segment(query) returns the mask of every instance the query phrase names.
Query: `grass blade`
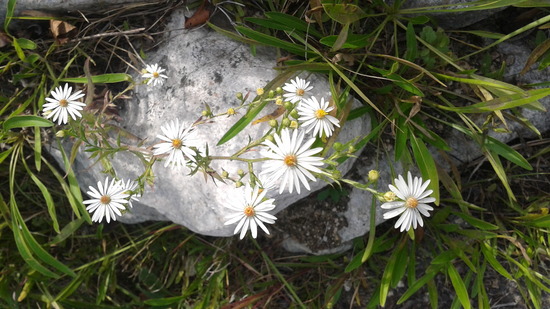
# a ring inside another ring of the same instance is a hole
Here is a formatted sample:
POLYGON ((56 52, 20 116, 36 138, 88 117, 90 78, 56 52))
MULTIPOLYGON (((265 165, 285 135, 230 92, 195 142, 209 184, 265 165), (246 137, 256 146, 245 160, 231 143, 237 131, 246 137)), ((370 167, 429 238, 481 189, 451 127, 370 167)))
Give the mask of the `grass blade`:
POLYGON ((410 141, 414 156, 420 170, 424 179, 429 179, 430 183, 428 188, 434 191, 431 196, 436 199, 435 204, 439 205, 440 194, 439 191, 439 178, 435 161, 424 143, 420 138, 416 138, 414 134, 411 131, 410 137, 410 141))
POLYGON ((447 272, 450 278, 452 284, 455 290, 457 296, 460 302, 465 309, 470 309, 471 307, 470 299, 465 285, 460 275, 456 269, 452 264, 448 264, 447 272))
MULTIPOLYGON (((260 104, 254 107, 249 111, 230 128, 218 142, 217 145, 221 145, 225 143, 234 137, 245 128, 247 127, 249 123, 253 121, 256 117, 270 101, 265 101, 260 104)), ((265 87, 264 88, 266 93, 277 88, 277 87, 281 85, 293 75, 296 74, 292 71, 287 71, 280 74, 265 87)), ((256 97, 255 100, 260 98, 256 97)))

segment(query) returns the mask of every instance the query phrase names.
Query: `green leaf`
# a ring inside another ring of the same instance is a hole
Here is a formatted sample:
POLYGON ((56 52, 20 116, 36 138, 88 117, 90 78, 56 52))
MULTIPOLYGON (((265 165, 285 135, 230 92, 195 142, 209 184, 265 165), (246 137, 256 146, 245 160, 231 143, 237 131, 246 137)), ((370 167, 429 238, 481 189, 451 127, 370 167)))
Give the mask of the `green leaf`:
MULTIPOLYGON (((112 83, 127 82, 133 81, 130 75, 123 73, 109 73, 106 74, 91 76, 91 79, 94 84, 112 83)), ((64 78, 59 80, 62 82, 75 83, 79 83, 84 84, 88 83, 88 80, 85 76, 80 78, 64 78)))
POLYGON ((435 204, 439 205, 440 194, 439 191, 439 178, 435 161, 424 143, 421 139, 415 137, 415 136, 411 131, 410 137, 410 141, 414 156, 425 182, 428 178, 430 180, 429 189, 434 190, 431 196, 436 199, 435 204))
POLYGON ((342 47, 346 41, 348 36, 349 26, 349 24, 345 24, 342 28, 340 33, 335 41, 333 46, 332 46, 330 51, 333 52, 334 52, 342 48, 342 47))
POLYGON ((24 115, 22 116, 14 116, 7 119, 3 124, 3 128, 5 131, 16 128, 33 127, 50 127, 54 125, 51 121, 41 117, 32 115, 24 115))
MULTIPOLYGON (((362 48, 366 46, 371 42, 370 37, 372 36, 368 35, 360 34, 348 33, 346 40, 341 47, 345 49, 357 49, 362 48)), ((330 35, 320 39, 320 43, 321 43, 329 47, 333 47, 339 35, 330 35)))
POLYGON ((482 102, 468 106, 462 107, 458 107, 438 106, 439 108, 455 112, 466 113, 480 113, 489 112, 518 107, 535 102, 550 95, 550 88, 545 88, 543 89, 534 89, 526 91, 523 93, 517 93, 504 96, 491 100, 482 102))
POLYGON ((398 119, 396 130, 396 134, 394 150, 394 160, 397 161, 401 159, 404 152, 407 148, 407 141, 409 137, 409 126, 404 124, 406 120, 403 116, 398 119))
POLYGON ((473 217, 461 212, 453 212, 455 215, 461 218, 467 222, 474 227, 484 230, 495 230, 499 229, 499 227, 495 225, 485 221, 473 217))
POLYGON ((341 4, 327 3, 323 3, 322 5, 325 11, 330 18, 337 22, 341 24, 350 24, 368 16, 359 6, 352 4, 341 4))
POLYGON ((72 236, 85 221, 86 220, 82 217, 79 218, 74 220, 67 224, 48 244, 49 246, 54 245, 59 243, 71 236, 72 236))
POLYGON ((4 31, 7 33, 9 33, 8 28, 10 22, 13 17, 15 9, 16 4, 16 0, 8 0, 7 5, 6 17, 4 21, 4 31))
POLYGON ((404 9, 399 10, 399 14, 417 14, 426 13, 430 14, 442 12, 448 12, 453 13, 486 10, 507 7, 511 5, 518 6, 527 1, 534 1, 532 0, 477 0, 479 1, 474 1, 462 3, 460 7, 456 8, 451 7, 456 7, 456 4, 448 4, 404 9))
POLYGON ((243 43, 252 45, 259 44, 259 42, 251 39, 249 39, 236 33, 220 28, 209 22, 205 23, 211 28, 217 32, 226 36, 230 38, 243 43))
POLYGON ((424 97, 424 96, 423 92, 419 89, 412 83, 404 78, 395 73, 390 72, 390 71, 378 68, 368 65, 368 67, 377 72, 383 76, 391 80, 394 84, 407 91, 415 95, 419 96, 424 97))
POLYGON ((146 304, 150 306, 166 306, 177 303, 178 302, 188 297, 185 295, 181 296, 169 297, 165 298, 149 299, 144 301, 144 304, 146 304))
POLYGON ((311 34, 317 37, 321 37, 323 35, 315 29, 311 24, 307 23, 303 20, 292 15, 282 13, 278 12, 266 12, 265 14, 268 18, 277 22, 280 24, 286 25, 303 32, 311 34))
POLYGON ((17 38, 17 43, 22 49, 26 49, 33 50, 37 48, 37 44, 30 40, 23 38, 17 38))
POLYGON ((489 136, 485 136, 484 145, 488 149, 505 158, 515 164, 527 170, 531 170, 533 169, 529 162, 518 152, 509 146, 489 136))
MULTIPOLYGON (((225 143, 237 135, 241 131, 248 126, 249 123, 255 119, 259 112, 270 102, 266 100, 251 109, 229 129, 220 140, 217 144, 218 146, 225 143)), ((292 71, 287 71, 280 74, 265 87, 264 88, 266 93, 273 89, 274 89, 281 85, 291 77, 295 73, 292 71)))
POLYGON ((486 261, 490 264, 492 268, 504 277, 512 281, 515 281, 511 274, 499 263, 495 256, 496 256, 495 249, 490 247, 490 245, 486 242, 485 242, 481 244, 481 251, 486 261))
POLYGON ((52 225, 54 230, 58 233, 60 233, 59 226, 59 224, 57 220, 56 211, 55 205, 51 196, 46 186, 33 174, 27 166, 27 172, 31 177, 31 178, 36 185, 37 185, 43 196, 51 219, 52 219, 52 225))
POLYGON ((393 274, 398 255, 401 251, 401 247, 399 250, 394 250, 388 261, 385 269, 383 274, 380 286, 380 305, 384 308, 385 304, 392 279, 392 274, 393 274))
POLYGON ((447 271, 458 298, 460 302, 465 309, 471 309, 470 299, 465 285, 460 275, 456 269, 452 264, 448 264, 447 271))
POLYGON ((20 213, 13 193, 13 175, 10 175, 10 199, 12 222, 12 229, 14 233, 14 238, 20 253, 28 264, 37 271, 49 277, 58 278, 59 276, 42 265, 33 255, 37 255, 38 259, 56 269, 56 270, 71 276, 75 276, 74 272, 69 268, 54 258, 41 247, 36 241, 28 229, 25 222, 20 213))
POLYGON ((439 272, 445 265, 444 264, 438 265, 432 265, 427 268, 425 273, 422 277, 415 281, 413 285, 411 285, 399 299, 397 302, 397 305, 401 304, 414 294, 436 276, 439 272))
POLYGON ((501 181, 507 192, 509 197, 514 201, 518 201, 517 200, 511 188, 507 178, 506 173, 499 158, 497 154, 492 151, 488 149, 484 152, 485 156, 486 157, 492 166, 496 174, 501 181))
POLYGON ((407 48, 405 53, 404 58, 409 61, 414 61, 418 56, 418 49, 415 30, 414 29, 413 23, 409 22, 407 26, 406 35, 406 44, 407 48))
POLYGON ((236 30, 252 39, 256 40, 258 43, 283 49, 289 52, 302 56, 306 54, 315 55, 313 52, 307 51, 301 46, 296 44, 285 41, 259 32, 242 26, 235 26, 236 30))
POLYGON ((550 7, 550 2, 547 0, 524 0, 512 5, 516 7, 523 7, 527 8, 540 7, 550 7))
POLYGON ((550 215, 545 215, 540 217, 539 217, 529 221, 527 223, 532 226, 543 228, 549 228, 550 226, 550 215))
POLYGON ((15 148, 12 147, 0 153, 0 164, 8 157, 15 148))
POLYGON ((452 31, 450 32, 463 33, 472 34, 480 37, 494 39, 500 39, 505 35, 503 34, 486 31, 481 30, 461 31, 455 30, 457 31, 452 31))

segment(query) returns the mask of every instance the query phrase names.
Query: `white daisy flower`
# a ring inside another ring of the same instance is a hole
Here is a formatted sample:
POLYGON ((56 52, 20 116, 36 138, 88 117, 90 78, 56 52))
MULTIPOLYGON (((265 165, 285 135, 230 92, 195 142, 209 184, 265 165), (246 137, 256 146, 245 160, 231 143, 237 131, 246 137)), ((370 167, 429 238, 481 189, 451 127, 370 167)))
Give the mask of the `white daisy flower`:
POLYGON ((72 88, 67 84, 65 84, 64 88, 60 86, 54 89, 51 93, 52 98, 46 98, 47 103, 43 105, 43 114, 48 119, 52 117, 54 122, 58 122, 59 125, 68 123, 68 114, 74 120, 82 116, 79 110, 83 110, 83 107, 87 105, 78 101, 76 101, 85 95, 80 90, 72 94, 72 88))
POLYGON ((187 163, 186 158, 196 163, 196 159, 193 157, 198 154, 189 146, 195 146, 195 140, 196 140, 194 128, 183 123, 180 125, 179 120, 171 121, 165 126, 161 126, 161 130, 165 134, 156 136, 164 141, 153 146, 155 148, 153 154, 158 156, 159 155, 168 154, 168 158, 163 166, 167 167, 171 162, 176 166, 184 165, 187 163))
POLYGON ((161 68, 158 64, 154 64, 152 65, 146 65, 146 69, 145 67, 146 72, 142 76, 143 78, 148 79, 147 84, 148 85, 153 84, 153 86, 159 85, 163 85, 164 79, 168 78, 165 74, 161 74, 167 70, 161 68))
POLYGON ((275 208, 274 199, 264 199, 268 190, 261 190, 257 185, 253 188, 247 183, 245 187, 237 189, 241 194, 235 197, 230 197, 224 207, 228 208, 236 212, 226 217, 227 221, 223 225, 230 225, 238 222, 233 233, 236 234, 240 231, 240 239, 243 239, 249 228, 253 238, 257 238, 257 229, 258 225, 266 234, 270 234, 264 223, 272 224, 275 223, 276 217, 268 213, 275 208))
POLYGON ((423 220, 421 214, 427 217, 431 216, 429 212, 434 208, 426 204, 434 202, 436 199, 428 196, 433 193, 433 190, 426 190, 431 180, 423 182, 422 178, 416 177, 413 180, 411 173, 408 171, 408 181, 407 183, 401 175, 394 181, 396 186, 389 185, 390 190, 396 195, 399 200, 395 201, 387 202, 381 205, 381 208, 391 210, 383 214, 384 219, 388 219, 401 215, 395 224, 395 228, 400 228, 401 232, 408 230, 412 227, 416 229, 418 225, 423 226, 423 220))
POLYGON ((281 131, 281 135, 275 134, 274 137, 276 144, 268 140, 264 143, 270 148, 271 152, 264 153, 265 156, 271 159, 264 165, 264 169, 261 174, 268 174, 271 181, 282 178, 279 193, 282 193, 287 185, 290 193, 292 193, 294 186, 298 194, 300 194, 300 182, 310 191, 307 177, 312 181, 317 181, 311 172, 318 173, 322 172, 317 166, 323 165, 323 157, 313 156, 323 150, 319 148, 310 149, 311 145, 315 142, 315 138, 311 138, 302 145, 305 133, 301 130, 298 136, 298 130, 294 130, 292 137, 290 135, 289 129, 286 128, 281 131))
POLYGON ((328 101, 326 101, 322 97, 320 103, 314 96, 309 99, 303 99, 297 108, 299 116, 298 120, 303 122, 302 125, 306 127, 306 133, 313 130, 314 136, 322 137, 323 133, 329 138, 334 130, 334 126, 340 127, 338 119, 328 114, 335 108, 330 106, 328 101))
POLYGON ((91 221, 101 223, 104 216, 108 224, 111 220, 116 221, 117 216, 122 216, 121 210, 127 209, 124 205, 128 203, 127 198, 130 196, 124 192, 124 188, 120 186, 119 182, 114 179, 109 183, 109 179, 106 178, 104 186, 99 180, 97 184, 98 190, 91 186, 88 188, 91 190, 86 193, 93 198, 82 202, 85 204, 91 204, 85 209, 94 214, 91 221))
POLYGON ((120 180, 118 184, 122 189, 124 193, 128 194, 129 196, 128 201, 128 205, 131 209, 133 207, 132 202, 135 201, 139 201, 140 196, 142 195, 135 191, 137 190, 138 183, 129 179, 128 180, 125 184, 124 180, 120 180))
POLYGON ((284 99, 294 103, 298 102, 307 97, 309 96, 308 90, 309 92, 314 87, 308 85, 311 83, 307 81, 296 76, 295 80, 291 80, 291 83, 287 83, 281 88, 287 92, 283 95, 284 99))

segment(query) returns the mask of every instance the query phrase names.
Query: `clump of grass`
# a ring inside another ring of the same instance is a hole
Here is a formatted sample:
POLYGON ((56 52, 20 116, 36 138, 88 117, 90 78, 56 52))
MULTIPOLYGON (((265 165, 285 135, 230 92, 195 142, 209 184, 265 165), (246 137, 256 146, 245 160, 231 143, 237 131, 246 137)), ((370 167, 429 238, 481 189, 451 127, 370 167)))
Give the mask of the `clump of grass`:
MULTIPOLYGON (((66 18, 81 29, 81 36, 61 45, 26 34, 13 35, 8 26, 16 21, 12 11, 16 1, 9 1, 5 30, 9 47, 0 51, 1 114, 0 155, 0 237, 1 247, 0 302, 3 306, 92 307, 222 307, 226 308, 275 307, 330 308, 339 304, 369 308, 418 300, 419 290, 428 292, 431 307, 487 307, 493 306, 489 282, 496 274, 516 285, 526 307, 540 308, 548 304, 543 296, 550 291, 548 268, 549 186, 547 137, 527 122, 521 122, 542 138, 526 143, 530 151, 500 143, 488 134, 500 130, 521 114, 520 106, 541 110, 540 99, 550 94, 547 88, 514 85, 500 80, 505 64, 493 70, 489 64, 478 70, 464 63, 482 61, 495 45, 549 22, 548 16, 542 16, 506 35, 473 30, 456 34, 437 27, 421 14, 446 11, 463 12, 507 6, 507 1, 474 1, 464 8, 430 8, 402 9, 398 0, 391 7, 379 0, 363 4, 325 1, 315 8, 289 2, 264 1, 264 17, 247 17, 240 5, 223 7, 243 22, 235 26, 239 34, 210 25, 214 29, 251 44, 275 46, 288 58, 278 68, 284 72, 313 71, 328 75, 337 108, 346 111, 350 94, 360 98, 365 106, 349 111, 348 120, 368 114, 374 122, 372 133, 346 145, 358 149, 366 145, 378 145, 387 134, 393 137, 394 156, 388 161, 399 161, 406 167, 417 166, 425 179, 429 179, 439 206, 424 228, 408 233, 398 233, 388 224, 373 228, 366 239, 357 239, 351 252, 317 257, 283 254, 273 239, 260 238, 257 243, 198 236, 178 226, 162 223, 131 225, 114 224, 93 226, 81 203, 82 197, 75 175, 70 169, 70 155, 66 157, 66 173, 62 173, 41 148, 52 139, 51 125, 37 115, 51 85, 67 81, 86 83, 98 116, 104 119, 116 118, 116 109, 106 109, 121 102, 131 88, 126 69, 136 65, 126 54, 142 55, 153 46, 148 37, 159 34, 164 19, 175 6, 145 6, 111 11, 108 18, 89 14, 87 25, 80 15, 66 18), (447 130, 457 130, 476 144, 482 156, 472 175, 458 172, 471 169, 453 166, 450 171, 439 168, 429 153, 429 149, 450 153, 445 134, 447 130), (469 36, 491 38, 495 41, 486 47, 464 42, 469 36), (450 300, 441 293, 444 285, 456 296, 450 300), (68 77, 87 75, 77 80, 68 77), (127 52, 137 45, 139 51, 127 52), (113 31, 101 31, 106 25, 113 31)), ((544 69, 548 64, 548 39, 539 37, 529 61, 544 69)), ((49 18, 26 21, 44 27, 49 18)), ((112 147, 97 155, 100 159, 119 149, 112 147)), ((94 138, 109 144, 104 131, 94 138)), ((536 9, 536 3, 521 2, 536 9)))

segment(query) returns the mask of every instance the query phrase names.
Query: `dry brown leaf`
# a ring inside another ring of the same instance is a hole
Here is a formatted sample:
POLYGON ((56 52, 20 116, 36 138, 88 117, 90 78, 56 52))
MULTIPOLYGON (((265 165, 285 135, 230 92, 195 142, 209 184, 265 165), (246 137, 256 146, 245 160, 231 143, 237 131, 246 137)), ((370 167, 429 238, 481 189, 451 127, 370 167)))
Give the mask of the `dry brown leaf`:
POLYGON ((0 31, 0 48, 1 48, 10 44, 11 44, 11 40, 9 36, 4 32, 0 31))
POLYGON ((271 113, 252 122, 252 125, 272 120, 277 118, 282 115, 285 111, 285 110, 284 106, 278 106, 276 110, 271 113))
POLYGON ((50 22, 50 30, 56 42, 60 45, 67 43, 71 39, 76 37, 78 31, 76 27, 72 25, 67 22, 58 20, 53 20, 53 18, 50 22))

